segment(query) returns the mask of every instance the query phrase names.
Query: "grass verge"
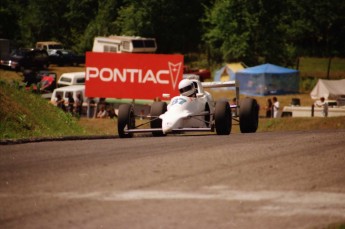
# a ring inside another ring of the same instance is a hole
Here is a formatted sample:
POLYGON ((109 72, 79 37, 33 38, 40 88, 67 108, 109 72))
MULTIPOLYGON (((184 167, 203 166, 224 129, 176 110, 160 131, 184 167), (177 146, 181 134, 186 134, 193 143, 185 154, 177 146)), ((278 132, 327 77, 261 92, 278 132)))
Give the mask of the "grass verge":
POLYGON ((14 139, 40 137, 56 137, 74 135, 86 135, 86 130, 78 124, 76 119, 69 114, 66 113, 54 106, 49 104, 47 100, 43 100, 40 96, 27 91, 23 88, 19 88, 18 84, 9 84, 2 81, 0 83, 0 139, 14 139))

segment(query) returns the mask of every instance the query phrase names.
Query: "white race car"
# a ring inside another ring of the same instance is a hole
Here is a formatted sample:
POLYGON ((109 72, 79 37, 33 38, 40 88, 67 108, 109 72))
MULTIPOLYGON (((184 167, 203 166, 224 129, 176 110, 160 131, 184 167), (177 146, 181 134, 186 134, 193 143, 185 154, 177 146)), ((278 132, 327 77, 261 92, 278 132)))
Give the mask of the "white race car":
POLYGON ((155 136, 164 136, 170 133, 182 133, 192 131, 199 132, 204 131, 215 132, 219 135, 230 135, 232 124, 232 120, 239 121, 241 133, 251 133, 256 132, 258 125, 258 114, 259 108, 256 100, 252 98, 244 98, 241 102, 234 105, 230 105, 227 99, 222 99, 215 102, 210 93, 204 90, 204 88, 229 87, 236 87, 236 101, 239 101, 239 88, 235 81, 219 82, 200 82, 198 76, 192 75, 187 77, 189 81, 193 82, 195 93, 193 97, 185 96, 182 94, 171 99, 169 105, 165 102, 154 102, 151 106, 150 116, 144 117, 150 120, 137 126, 135 123, 136 117, 134 110, 133 104, 124 104, 120 105, 118 115, 118 133, 120 138, 132 137, 134 133, 141 133, 150 132, 155 136), (150 122, 150 128, 139 128, 150 122))

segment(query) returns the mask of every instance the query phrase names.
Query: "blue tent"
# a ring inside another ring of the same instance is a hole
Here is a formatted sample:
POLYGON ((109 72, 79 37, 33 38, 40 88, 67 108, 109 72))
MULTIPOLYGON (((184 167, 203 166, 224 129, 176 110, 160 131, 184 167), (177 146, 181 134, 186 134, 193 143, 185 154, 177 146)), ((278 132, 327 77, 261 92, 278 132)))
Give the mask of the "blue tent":
POLYGON ((240 93, 244 94, 264 96, 265 95, 275 95, 290 94, 299 93, 299 71, 294 69, 285 68, 271 64, 264 64, 258 66, 247 68, 236 72, 236 78, 239 82, 240 86, 240 93))

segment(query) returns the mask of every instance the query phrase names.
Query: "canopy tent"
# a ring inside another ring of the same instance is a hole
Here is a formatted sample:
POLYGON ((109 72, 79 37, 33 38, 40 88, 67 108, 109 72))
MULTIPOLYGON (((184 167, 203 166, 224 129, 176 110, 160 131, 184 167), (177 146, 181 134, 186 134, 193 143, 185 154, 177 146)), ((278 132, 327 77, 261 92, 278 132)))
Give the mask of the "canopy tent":
POLYGON ((319 79, 317 83, 314 87, 310 94, 312 99, 318 99, 322 97, 323 97, 327 100, 335 100, 341 97, 345 97, 345 79, 339 80, 327 80, 319 79))
POLYGON ((235 79, 235 73, 240 70, 243 70, 244 68, 244 64, 242 63, 228 63, 221 67, 220 69, 216 70, 214 77, 214 81, 220 81, 222 82, 235 79))
POLYGON ((257 66, 248 68, 239 71, 234 75, 239 82, 240 86, 240 93, 244 94, 264 96, 265 95, 273 95, 290 94, 299 93, 299 71, 294 69, 285 68, 271 64, 265 64, 257 66))

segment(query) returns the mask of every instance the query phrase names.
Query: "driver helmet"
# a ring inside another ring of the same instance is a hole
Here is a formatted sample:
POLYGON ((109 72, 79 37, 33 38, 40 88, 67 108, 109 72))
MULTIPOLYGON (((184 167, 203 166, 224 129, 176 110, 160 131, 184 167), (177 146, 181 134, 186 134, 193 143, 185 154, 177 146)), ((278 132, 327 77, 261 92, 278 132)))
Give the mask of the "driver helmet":
POLYGON ((193 82, 192 81, 187 79, 182 79, 184 80, 181 80, 178 87, 179 89, 179 91, 181 95, 189 97, 193 95, 194 93, 195 95, 196 89, 193 82))

